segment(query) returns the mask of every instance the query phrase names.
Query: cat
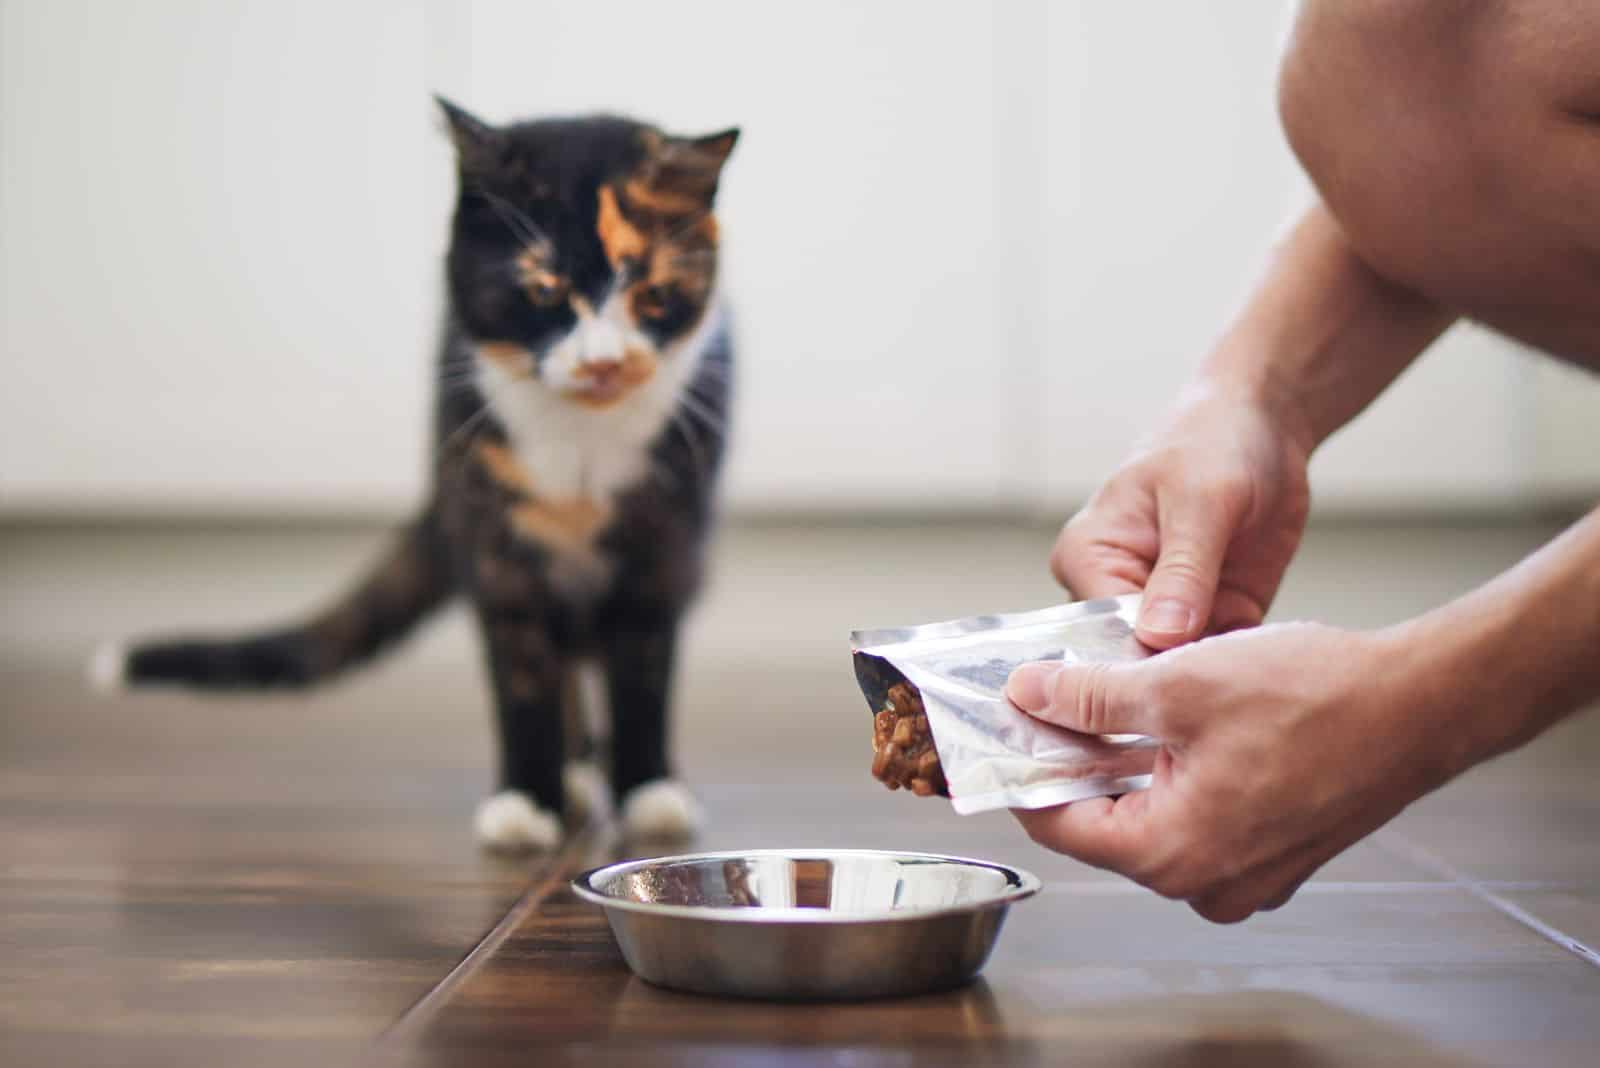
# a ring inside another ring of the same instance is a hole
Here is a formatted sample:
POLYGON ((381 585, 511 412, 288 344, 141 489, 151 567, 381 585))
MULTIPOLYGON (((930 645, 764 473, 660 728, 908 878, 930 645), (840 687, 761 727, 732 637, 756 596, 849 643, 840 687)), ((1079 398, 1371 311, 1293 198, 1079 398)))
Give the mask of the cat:
POLYGON ((439 349, 434 451, 427 503, 376 567, 347 595, 310 620, 238 639, 179 639, 106 647, 91 668, 102 685, 182 684, 213 689, 300 687, 326 680, 383 650, 456 594, 471 599, 487 657, 500 736, 499 790, 479 804, 473 826, 485 847, 546 850, 559 842, 564 826, 614 802, 626 832, 642 836, 691 835, 702 816, 693 797, 673 775, 668 757, 668 702, 681 621, 700 584, 724 446, 732 373, 732 345, 717 286, 719 231, 713 209, 721 172, 740 134, 736 128, 703 137, 678 137, 629 118, 594 116, 493 125, 438 97, 456 155, 458 184, 446 268, 447 309, 439 349), (611 711, 610 798, 594 766, 570 760, 594 752, 572 707, 575 672, 591 658, 601 670, 611 711))

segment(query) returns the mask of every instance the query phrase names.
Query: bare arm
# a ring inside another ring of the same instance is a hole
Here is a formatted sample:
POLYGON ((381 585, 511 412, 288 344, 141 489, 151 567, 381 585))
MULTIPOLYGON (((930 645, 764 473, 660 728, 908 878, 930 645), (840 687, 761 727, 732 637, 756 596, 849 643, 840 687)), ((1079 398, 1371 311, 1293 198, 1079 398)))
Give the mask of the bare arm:
POLYGON ((1353 252, 1339 225, 1319 202, 1297 223, 1275 254, 1252 299, 1202 367, 1201 379, 1225 389, 1241 389, 1279 417, 1285 428, 1299 437, 1307 454, 1361 411, 1449 326, 1455 317, 1417 293, 1380 277, 1353 252))
POLYGON ((1446 606, 1393 629, 1389 640, 1414 659, 1422 689, 1414 696, 1419 706, 1440 709, 1444 719, 1437 725, 1456 741, 1442 753, 1444 774, 1451 775, 1518 746, 1600 696, 1600 511, 1599 507, 1552 542, 1489 584, 1446 606))
POLYGON ((1306 470, 1312 452, 1325 438, 1364 408, 1449 325, 1453 316, 1413 291, 1380 277, 1351 250, 1336 220, 1319 203, 1294 226, 1274 255, 1254 295, 1157 431, 1063 530, 1051 562, 1057 578, 1079 597, 1097 597, 1142 590, 1146 595, 1139 636, 1155 649, 1172 647, 1202 635, 1261 623, 1300 539, 1309 506, 1306 470))

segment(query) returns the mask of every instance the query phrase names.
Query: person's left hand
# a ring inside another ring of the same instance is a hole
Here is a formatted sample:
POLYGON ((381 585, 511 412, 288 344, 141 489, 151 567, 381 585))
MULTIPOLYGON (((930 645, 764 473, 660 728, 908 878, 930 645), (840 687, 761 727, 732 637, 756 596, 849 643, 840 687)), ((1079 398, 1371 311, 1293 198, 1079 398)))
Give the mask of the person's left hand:
POLYGON ((1453 707, 1448 672, 1424 666, 1432 659, 1401 631, 1355 633, 1312 624, 1286 623, 1210 638, 1131 664, 1031 664, 1013 674, 1006 694, 1023 712, 1078 731, 1146 734, 1162 741, 1149 790, 1014 813, 1035 842, 1102 868, 1117 871, 1167 897, 1185 900, 1204 918, 1228 924, 1282 904, 1322 865, 1451 775, 1450 733, 1429 723, 1430 710, 1453 707))

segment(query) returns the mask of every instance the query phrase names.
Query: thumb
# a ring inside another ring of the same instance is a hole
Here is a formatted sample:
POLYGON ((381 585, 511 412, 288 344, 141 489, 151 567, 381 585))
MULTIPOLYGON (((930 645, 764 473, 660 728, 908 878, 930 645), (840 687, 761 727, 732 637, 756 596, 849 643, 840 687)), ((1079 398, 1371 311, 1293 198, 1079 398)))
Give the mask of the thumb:
POLYGON ((1004 695, 1021 710, 1034 717, 1076 731, 1094 734, 1115 734, 1126 733, 1159 736, 1157 710, 1147 694, 1148 667, 1141 663, 1100 663, 1067 665, 1057 662, 1039 662, 1022 665, 1010 675, 1004 695))
POLYGON ((1155 649, 1167 649, 1199 637, 1204 631, 1211 614, 1226 550, 1234 532, 1226 512, 1217 501, 1192 499, 1177 503, 1169 514, 1162 516, 1160 555, 1145 586, 1136 632, 1140 640, 1155 649))

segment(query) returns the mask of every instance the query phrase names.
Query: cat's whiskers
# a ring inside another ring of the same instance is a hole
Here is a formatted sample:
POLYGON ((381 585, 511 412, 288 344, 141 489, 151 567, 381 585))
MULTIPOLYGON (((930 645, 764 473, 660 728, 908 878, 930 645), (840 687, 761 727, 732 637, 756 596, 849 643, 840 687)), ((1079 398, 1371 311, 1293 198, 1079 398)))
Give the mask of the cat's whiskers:
POLYGON ((479 371, 477 367, 472 365, 453 367, 442 365, 435 380, 441 383, 456 383, 476 381, 479 377, 479 371))
POLYGON ((691 390, 684 393, 682 399, 687 407, 696 414, 709 431, 717 434, 719 440, 726 439, 727 427, 725 411, 725 397, 711 397, 691 390))
POLYGON ((453 383, 440 383, 438 387, 442 395, 450 395, 476 393, 482 389, 476 380, 465 380, 453 383))
POLYGON ((514 385, 533 380, 532 367, 527 367, 522 373, 508 375, 505 381, 491 391, 483 391, 484 398, 479 408, 450 433, 434 451, 433 460, 437 464, 449 450, 459 442, 462 451, 487 424, 486 419, 491 414, 493 403, 507 392, 514 385))
POLYGON ((532 229, 511 213, 509 204, 490 195, 485 195, 486 202, 522 245, 537 246, 543 243, 542 235, 538 230, 532 229))
POLYGON ((455 361, 456 366, 441 364, 435 380, 436 387, 443 393, 482 391, 481 373, 476 364, 464 361, 455 361))
POLYGON ((709 433, 715 433, 720 439, 726 432, 726 422, 708 407, 705 398, 700 397, 688 388, 679 393, 678 401, 689 414, 698 416, 702 424, 709 433))
MULTIPOLYGON (((696 423, 707 437, 713 435, 720 440, 726 436, 726 421, 713 410, 711 400, 695 391, 692 380, 678 391, 671 419, 672 424, 681 434, 690 452, 698 491, 710 476, 709 464, 701 434, 696 432, 696 423)), ((696 373, 707 368, 716 365, 703 363, 696 373)))
POLYGON ((470 187, 473 193, 483 198, 495 213, 520 241, 531 246, 553 246, 551 239, 528 215, 508 200, 496 194, 480 183, 476 183, 470 187))
POLYGON ((690 453, 691 465, 694 472, 697 493, 703 486, 708 474, 706 459, 701 447, 701 443, 694 431, 693 425, 686 417, 686 411, 681 408, 675 408, 670 418, 671 426, 679 431, 690 453))
POLYGON ((697 369, 691 384, 704 378, 709 382, 724 384, 731 384, 733 380, 731 368, 724 364, 706 361, 697 369))
POLYGON ((719 410, 725 406, 732 384, 732 379, 728 368, 715 362, 703 360, 678 388, 678 397, 687 397, 719 410))
POLYGON ((476 382, 467 381, 452 384, 448 383, 442 383, 439 388, 442 395, 447 395, 463 394, 475 392, 477 388, 476 382))

